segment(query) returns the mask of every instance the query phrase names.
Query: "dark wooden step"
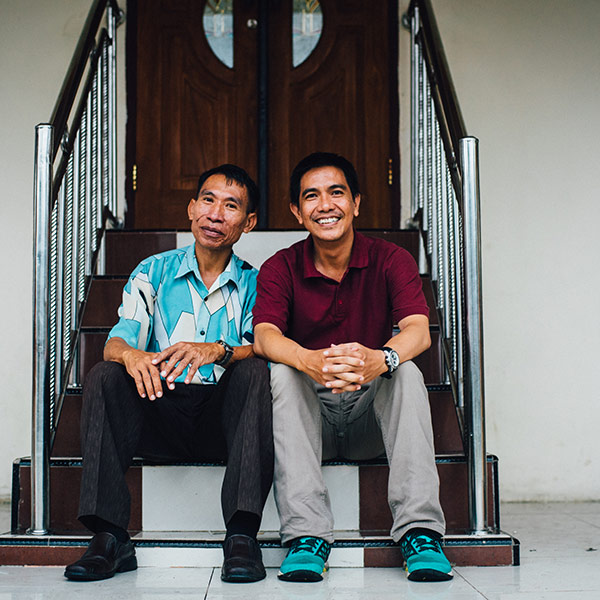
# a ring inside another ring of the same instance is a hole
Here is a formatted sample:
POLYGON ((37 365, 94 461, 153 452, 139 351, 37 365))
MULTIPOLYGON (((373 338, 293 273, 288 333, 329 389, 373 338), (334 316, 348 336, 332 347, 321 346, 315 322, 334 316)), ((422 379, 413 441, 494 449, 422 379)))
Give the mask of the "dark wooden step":
MULTIPOLYGON (((117 312, 122 300, 122 293, 128 277, 114 276, 96 276, 92 282, 84 316, 82 323, 83 327, 112 327, 118 320, 117 312)), ((428 276, 422 276, 424 294, 430 310, 430 324, 433 328, 439 325, 431 283, 428 276)))
MULTIPOLYGON (((434 386, 429 391, 432 421, 436 454, 463 454, 463 449, 462 439, 451 392, 438 386, 434 386)), ((73 458, 81 456, 80 440, 81 390, 70 390, 65 397, 60 416, 59 423, 51 454, 52 457, 73 458)))
MULTIPOLYGON (((177 231, 155 231, 149 230, 129 231, 109 230, 106 234, 106 274, 128 276, 140 261, 151 255, 176 248, 177 244, 177 231)), ((367 235, 385 239, 406 249, 418 262, 419 244, 419 233, 415 230, 392 231, 378 230, 361 230, 367 235)))

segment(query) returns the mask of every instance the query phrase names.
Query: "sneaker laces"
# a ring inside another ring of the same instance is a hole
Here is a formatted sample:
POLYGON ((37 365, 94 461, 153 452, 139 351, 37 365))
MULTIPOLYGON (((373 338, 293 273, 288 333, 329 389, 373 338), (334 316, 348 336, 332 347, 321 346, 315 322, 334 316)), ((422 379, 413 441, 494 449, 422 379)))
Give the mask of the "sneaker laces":
POLYGON ((301 552, 307 552, 318 556, 324 560, 327 560, 329 552, 329 544, 320 538, 312 537, 303 537, 294 542, 290 550, 289 555, 301 552))
POLYGON ((429 550, 437 552, 442 553, 439 541, 424 534, 421 534, 410 538, 406 540, 406 546, 414 553, 420 553, 429 550))

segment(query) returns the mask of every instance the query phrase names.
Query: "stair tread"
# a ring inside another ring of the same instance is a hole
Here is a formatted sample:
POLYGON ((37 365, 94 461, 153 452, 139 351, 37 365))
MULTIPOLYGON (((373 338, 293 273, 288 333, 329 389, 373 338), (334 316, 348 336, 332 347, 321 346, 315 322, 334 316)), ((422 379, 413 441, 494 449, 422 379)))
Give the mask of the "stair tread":
MULTIPOLYGON (((189 546, 208 547, 221 545, 225 531, 189 531, 144 531, 136 533, 131 536, 136 546, 160 545, 185 547, 189 546)), ((21 544, 32 545, 86 545, 91 536, 88 531, 76 532, 54 533, 36 536, 24 533, 8 533, 0 534, 0 546, 21 544)), ((335 530, 334 534, 335 540, 333 547, 395 546, 396 544, 386 532, 374 532, 362 533, 357 530, 335 530)), ((501 531, 475 535, 463 532, 450 532, 443 536, 444 545, 491 543, 504 544, 511 542, 519 543, 514 537, 507 533, 501 531)), ((281 547, 278 531, 260 531, 257 538, 261 547, 281 547)))

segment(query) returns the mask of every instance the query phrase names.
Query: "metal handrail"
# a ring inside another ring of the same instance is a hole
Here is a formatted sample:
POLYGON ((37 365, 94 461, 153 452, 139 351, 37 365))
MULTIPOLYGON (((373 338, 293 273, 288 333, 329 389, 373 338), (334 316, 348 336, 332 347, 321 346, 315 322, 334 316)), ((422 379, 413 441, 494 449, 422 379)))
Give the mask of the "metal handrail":
POLYGON ((33 407, 31 482, 31 535, 45 535, 49 529, 49 457, 64 396, 69 386, 79 384, 77 352, 82 317, 92 276, 101 262, 103 233, 108 222, 118 227, 116 185, 116 30, 122 14, 115 0, 95 0, 88 16, 49 123, 36 126, 34 180, 33 407))
POLYGON ((441 331, 446 383, 451 386, 461 423, 469 467, 469 503, 470 529, 475 534, 487 534, 487 484, 484 404, 482 293, 479 202, 478 140, 467 134, 430 0, 412 0, 407 15, 411 32, 411 150, 412 165, 411 180, 412 195, 411 202, 412 219, 420 228, 423 240, 421 265, 426 264, 430 271, 435 293, 441 331))

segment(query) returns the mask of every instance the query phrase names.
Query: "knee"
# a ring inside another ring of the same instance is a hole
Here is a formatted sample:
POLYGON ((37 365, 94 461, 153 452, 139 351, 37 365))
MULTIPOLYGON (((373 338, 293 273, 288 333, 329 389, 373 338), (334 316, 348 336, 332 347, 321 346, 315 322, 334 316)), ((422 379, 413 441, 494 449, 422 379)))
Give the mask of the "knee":
POLYGON ((287 396, 286 391, 287 391, 299 384, 302 374, 292 367, 279 363, 273 363, 271 366, 270 378, 271 382, 271 387, 274 400, 287 396))
POLYGON ((94 388, 96 389, 105 387, 107 383, 117 381, 127 375, 126 368, 122 365, 113 361, 102 361, 93 366, 86 376, 84 383, 84 389, 94 388))

